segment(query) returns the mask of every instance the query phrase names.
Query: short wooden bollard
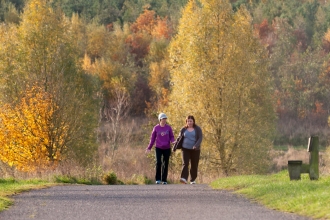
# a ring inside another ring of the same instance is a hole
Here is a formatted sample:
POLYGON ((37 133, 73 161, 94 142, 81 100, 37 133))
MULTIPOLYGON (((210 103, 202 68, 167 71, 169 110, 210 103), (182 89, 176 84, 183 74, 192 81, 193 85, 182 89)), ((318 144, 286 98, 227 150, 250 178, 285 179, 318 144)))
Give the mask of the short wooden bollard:
POLYGON ((319 140, 317 136, 311 136, 308 141, 308 145, 307 150, 310 153, 309 158, 309 164, 303 164, 301 160, 289 160, 288 163, 288 168, 290 180, 300 180, 301 178, 301 173, 308 173, 310 178, 310 180, 318 180, 319 176, 319 140))

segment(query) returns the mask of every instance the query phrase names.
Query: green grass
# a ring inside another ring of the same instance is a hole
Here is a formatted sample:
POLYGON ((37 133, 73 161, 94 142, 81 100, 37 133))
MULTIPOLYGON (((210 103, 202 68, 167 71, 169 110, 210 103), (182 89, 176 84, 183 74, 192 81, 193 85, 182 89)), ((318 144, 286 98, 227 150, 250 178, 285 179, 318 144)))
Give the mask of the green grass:
POLYGON ((9 196, 17 194, 21 192, 27 191, 33 189, 38 189, 43 188, 54 185, 53 183, 50 183, 46 181, 34 179, 30 180, 25 180, 5 179, 0 179, 0 212, 7 208, 11 205, 13 204, 13 200, 9 198, 9 196))
POLYGON ((60 183, 77 184, 94 185, 100 185, 102 184, 98 179, 94 178, 80 178, 72 176, 58 175, 60 176, 54 176, 54 180, 56 183, 60 183))
POLYGON ((272 209, 293 213, 314 218, 330 219, 330 176, 326 177, 320 177, 320 179, 316 181, 309 180, 308 174, 301 174, 301 180, 295 181, 290 181, 288 171, 283 171, 279 173, 271 175, 261 175, 239 176, 218 179, 210 184, 215 189, 220 189, 233 190, 235 193, 242 194, 248 198, 258 202, 272 209))

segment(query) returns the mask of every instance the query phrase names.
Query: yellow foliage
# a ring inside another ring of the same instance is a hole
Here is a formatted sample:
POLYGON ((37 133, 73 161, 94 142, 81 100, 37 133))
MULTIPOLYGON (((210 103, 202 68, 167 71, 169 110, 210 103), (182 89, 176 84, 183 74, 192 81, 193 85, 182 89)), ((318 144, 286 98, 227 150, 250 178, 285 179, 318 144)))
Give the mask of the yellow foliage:
POLYGON ((149 81, 149 85, 156 93, 158 97, 161 96, 162 90, 162 89, 166 87, 164 84, 168 83, 169 79, 169 72, 167 68, 166 63, 165 61, 160 62, 162 63, 152 62, 149 67, 150 71, 149 81))
POLYGON ((92 63, 91 58, 86 54, 88 53, 85 53, 83 61, 82 68, 87 72, 91 73, 93 72, 92 67, 92 63))
POLYGON ((87 49, 88 53, 93 57, 91 58, 99 58, 104 56, 107 48, 108 48, 110 37, 109 33, 104 26, 97 25, 93 24, 89 24, 87 28, 87 32, 88 40, 87 49))
POLYGON ((324 40, 328 42, 329 44, 330 42, 330 29, 328 29, 324 36, 324 40))
POLYGON ((54 112, 57 110, 57 106, 54 104, 52 96, 47 93, 41 91, 37 86, 26 92, 19 105, 13 107, 8 104, 1 105, 0 118, 1 122, 0 127, 0 143, 2 147, 0 151, 0 160, 23 171, 29 171, 45 169, 47 167, 56 165, 56 162, 61 159, 61 152, 65 144, 63 137, 67 129, 65 124, 61 124, 62 130, 60 135, 53 135, 59 131, 53 123, 54 112))
POLYGON ((184 10, 179 25, 178 33, 170 44, 169 55, 172 89, 170 97, 170 104, 167 111, 175 130, 182 125, 182 120, 189 114, 194 115, 198 124, 202 127, 205 137, 203 141, 202 153, 214 163, 216 169, 220 169, 225 175, 234 171, 244 173, 261 172, 267 170, 267 152, 270 146, 271 136, 273 129, 274 112, 271 93, 271 77, 267 70, 268 64, 266 52, 254 36, 251 24, 251 18, 246 9, 242 8, 235 13, 232 11, 230 3, 226 0, 204 0, 198 1, 190 0, 184 10))
MULTIPOLYGON (((85 41, 80 43, 86 35, 86 31, 83 26, 83 21, 74 16, 71 23, 60 10, 52 10, 51 1, 45 0, 31 0, 27 2, 21 17, 21 22, 17 25, 0 25, 0 89, 1 117, 0 122, 1 138, 1 145, 0 149, 1 159, 22 170, 32 170, 37 167, 41 169, 50 165, 54 164, 65 155, 70 155, 70 159, 85 163, 90 160, 91 155, 95 149, 96 145, 94 141, 97 111, 93 104, 96 100, 94 94, 97 84, 95 76, 86 76, 78 63, 79 57, 84 52, 85 48, 78 51, 77 46, 86 45, 85 41), (76 31, 82 35, 75 35, 76 31)), ((84 68, 92 69, 90 62, 86 56, 84 68)))

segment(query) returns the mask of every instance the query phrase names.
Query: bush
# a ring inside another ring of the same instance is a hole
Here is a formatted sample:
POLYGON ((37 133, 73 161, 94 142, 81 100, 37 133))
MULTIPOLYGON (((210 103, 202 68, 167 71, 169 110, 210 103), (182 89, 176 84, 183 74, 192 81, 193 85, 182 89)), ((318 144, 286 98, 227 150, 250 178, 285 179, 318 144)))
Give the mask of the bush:
POLYGON ((103 179, 107 184, 112 185, 116 185, 121 183, 122 182, 118 181, 117 176, 113 171, 108 172, 110 173, 104 174, 103 179))

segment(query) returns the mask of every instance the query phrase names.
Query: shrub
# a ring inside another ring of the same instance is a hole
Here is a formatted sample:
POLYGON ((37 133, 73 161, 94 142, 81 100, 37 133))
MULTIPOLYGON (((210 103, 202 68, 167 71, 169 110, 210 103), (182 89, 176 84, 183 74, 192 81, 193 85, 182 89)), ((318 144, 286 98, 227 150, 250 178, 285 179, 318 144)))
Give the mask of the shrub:
POLYGON ((103 176, 103 180, 108 184, 111 185, 115 185, 119 183, 117 177, 117 175, 112 171, 110 171, 110 172, 106 174, 103 176))

